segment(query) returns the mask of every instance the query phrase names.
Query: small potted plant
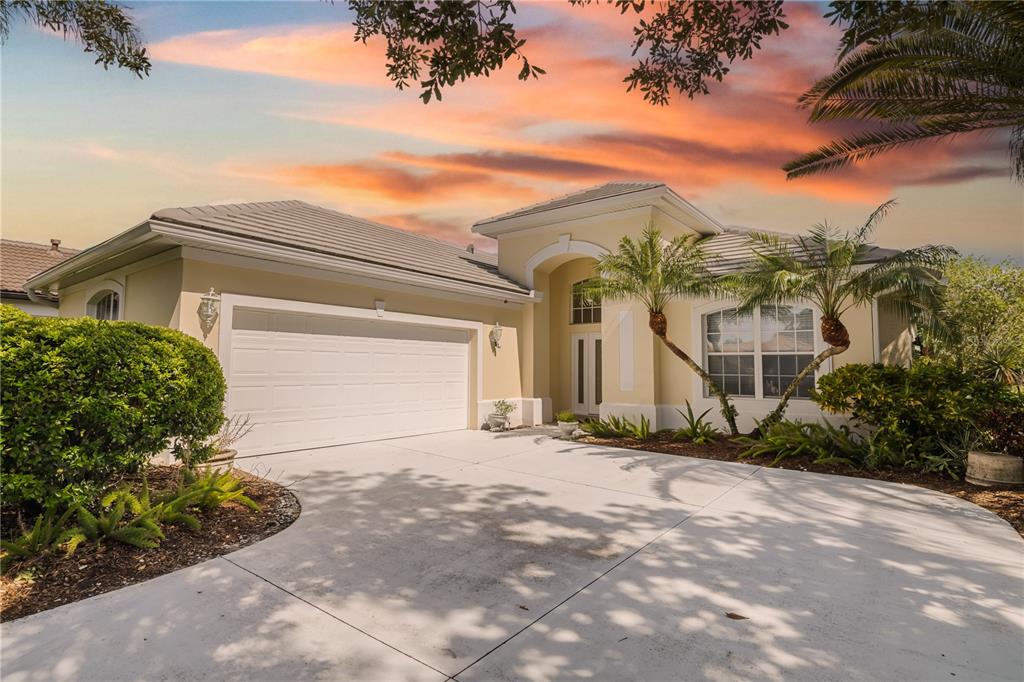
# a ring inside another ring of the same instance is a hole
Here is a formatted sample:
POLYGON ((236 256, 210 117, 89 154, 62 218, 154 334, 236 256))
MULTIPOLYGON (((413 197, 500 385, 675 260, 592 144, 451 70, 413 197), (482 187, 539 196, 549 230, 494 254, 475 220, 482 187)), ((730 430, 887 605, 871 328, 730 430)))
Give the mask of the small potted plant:
POLYGON ((565 437, 571 437, 574 432, 579 428, 580 424, 574 412, 570 410, 559 411, 555 416, 558 427, 565 437))
POLYGON ((253 426, 249 415, 236 414, 227 419, 218 435, 213 439, 212 444, 215 453, 209 461, 213 466, 225 465, 229 468, 233 465, 233 461, 237 454, 237 450, 230 447, 250 432, 253 426))
POLYGON ((494 402, 493 407, 493 412, 488 415, 488 424, 491 430, 503 430, 508 427, 509 415, 515 410, 515 406, 507 400, 502 399, 494 402))

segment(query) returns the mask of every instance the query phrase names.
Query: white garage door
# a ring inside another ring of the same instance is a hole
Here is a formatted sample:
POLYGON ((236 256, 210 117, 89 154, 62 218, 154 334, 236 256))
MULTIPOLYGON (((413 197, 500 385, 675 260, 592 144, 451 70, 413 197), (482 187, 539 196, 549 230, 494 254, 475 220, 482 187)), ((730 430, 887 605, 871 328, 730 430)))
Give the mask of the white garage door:
POLYGON ((242 454, 260 454, 466 428, 468 421, 468 391, 469 367, 468 334, 464 331, 368 320, 235 308, 231 335, 228 414, 248 414, 255 428, 236 446, 242 454))

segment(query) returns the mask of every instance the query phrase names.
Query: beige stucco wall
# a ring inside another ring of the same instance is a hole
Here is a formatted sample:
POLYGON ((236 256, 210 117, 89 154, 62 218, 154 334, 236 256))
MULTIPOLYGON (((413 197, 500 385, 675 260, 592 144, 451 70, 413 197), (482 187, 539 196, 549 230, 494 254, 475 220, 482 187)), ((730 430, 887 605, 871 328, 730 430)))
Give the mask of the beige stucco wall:
MULTIPOLYGON (((683 405, 688 400, 693 400, 693 380, 694 374, 690 368, 659 340, 654 340, 661 380, 657 384, 656 404, 683 405)), ((693 320, 693 306, 689 300, 676 300, 666 306, 665 314, 668 322, 668 337, 678 346, 690 354, 698 363, 702 363, 702 350, 699 346, 695 348, 691 341, 694 334, 694 327, 699 327, 700 319, 693 320)), ((645 321, 643 331, 653 339, 655 338, 645 321)))
POLYGON ((179 314, 178 304, 183 272, 183 260, 175 259, 139 271, 125 274, 124 319, 176 328, 179 314))
POLYGON ((880 300, 877 307, 877 313, 879 348, 879 361, 885 364, 909 367, 913 356, 913 344, 914 335, 910 326, 904 318, 886 307, 880 300))
POLYGON ((85 314, 86 302, 85 294, 84 290, 68 291, 61 291, 59 310, 60 317, 80 317, 85 314))
POLYGON ((875 362, 875 354, 872 307, 869 303, 848 310, 843 314, 842 319, 849 332, 851 344, 848 350, 839 355, 833 357, 833 366, 837 368, 849 364, 861 363, 870 364, 875 362))

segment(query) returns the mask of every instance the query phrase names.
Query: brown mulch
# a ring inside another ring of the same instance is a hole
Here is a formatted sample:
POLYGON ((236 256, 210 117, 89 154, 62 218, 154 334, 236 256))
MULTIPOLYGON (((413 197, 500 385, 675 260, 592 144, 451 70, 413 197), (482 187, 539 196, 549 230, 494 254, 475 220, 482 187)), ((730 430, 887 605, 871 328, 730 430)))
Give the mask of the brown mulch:
MULTIPOLYGON (((227 503, 207 512, 194 512, 203 526, 194 532, 174 524, 163 527, 166 537, 156 549, 142 549, 116 542, 99 544, 83 543, 70 558, 60 550, 24 561, 12 567, 0 580, 0 621, 9 621, 156 577, 242 548, 283 530, 299 517, 300 505, 294 494, 281 484, 234 469, 234 473, 245 481, 246 494, 261 507, 260 513, 234 503, 227 503)), ((177 474, 177 466, 155 466, 147 472, 150 489, 156 492, 173 488, 177 474)), ((138 480, 128 480, 136 488, 138 480)))
MULTIPOLYGON (((959 497, 991 511, 1005 520, 1024 538, 1024 488, 1009 486, 978 486, 940 474, 886 469, 870 470, 839 464, 824 465, 814 463, 810 457, 797 457, 783 460, 774 466, 780 468, 854 477, 915 485, 939 491, 959 497)), ((772 457, 747 458, 740 459, 739 455, 747 447, 724 439, 718 439, 714 443, 699 445, 689 442, 672 441, 670 435, 656 434, 652 439, 644 441, 628 438, 606 438, 584 437, 581 442, 664 453, 706 459, 736 462, 758 466, 771 466, 772 457)))

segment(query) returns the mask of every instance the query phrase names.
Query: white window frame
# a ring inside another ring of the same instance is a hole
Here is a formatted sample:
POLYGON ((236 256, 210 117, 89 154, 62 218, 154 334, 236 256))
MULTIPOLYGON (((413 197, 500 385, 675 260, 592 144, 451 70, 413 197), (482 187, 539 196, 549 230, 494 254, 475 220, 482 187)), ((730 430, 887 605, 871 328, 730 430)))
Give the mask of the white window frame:
POLYGON ((577 287, 595 278, 589 277, 572 283, 570 287, 570 292, 569 300, 570 304, 569 317, 570 326, 577 326, 591 324, 601 325, 603 317, 602 310, 602 300, 596 301, 596 305, 584 306, 577 308, 575 305, 575 292, 577 287), (592 311, 592 318, 590 322, 575 322, 574 317, 577 310, 588 310, 592 311), (597 311, 598 317, 602 319, 593 320, 593 311, 597 311))
MULTIPOLYGON (((761 312, 759 307, 753 311, 754 354, 754 396, 732 396, 736 402, 751 401, 774 404, 779 401, 779 396, 765 396, 763 390, 763 375, 761 341, 761 312)), ((705 316, 719 311, 738 307, 738 301, 717 300, 694 306, 693 311, 694 320, 692 324, 693 332, 692 341, 694 349, 699 349, 699 355, 702 367, 707 368, 707 355, 705 347, 705 316)), ((808 307, 812 310, 814 335, 814 357, 824 351, 826 346, 819 333, 821 316, 819 310, 814 306, 805 302, 795 302, 788 305, 808 307)), ((705 395, 705 385, 699 376, 694 375, 692 395, 703 401, 718 401, 705 395)), ((832 358, 828 358, 814 373, 816 386, 820 378, 832 370, 832 358)), ((813 401, 807 398, 799 398, 795 396, 791 400, 791 405, 800 404, 814 406, 813 401)))
POLYGON ((93 280, 88 286, 85 292, 85 298, 86 302, 83 314, 89 317, 96 318, 96 304, 107 295, 113 293, 118 297, 118 306, 117 315, 113 320, 123 320, 125 308, 125 288, 122 282, 114 279, 93 280))

